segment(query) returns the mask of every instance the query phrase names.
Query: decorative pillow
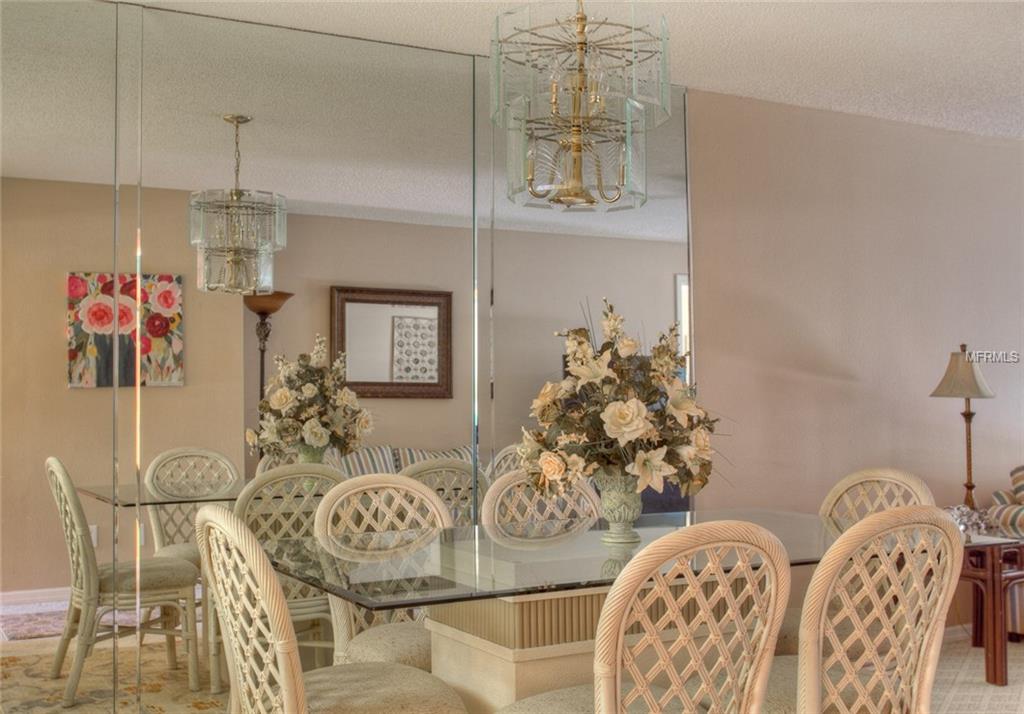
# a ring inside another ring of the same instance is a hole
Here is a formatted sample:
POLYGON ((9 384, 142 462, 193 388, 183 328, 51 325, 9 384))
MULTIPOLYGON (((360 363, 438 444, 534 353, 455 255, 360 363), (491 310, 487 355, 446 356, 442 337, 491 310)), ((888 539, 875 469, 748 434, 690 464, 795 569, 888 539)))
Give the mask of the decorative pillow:
POLYGON ((380 446, 365 446, 340 459, 341 469, 350 476, 358 476, 373 473, 397 473, 392 447, 385 445, 380 446))
POLYGON ((988 513, 989 519, 1005 533, 1011 537, 1024 538, 1024 505, 996 505, 989 509, 988 513))
POLYGON ((1019 466, 1010 473, 1011 487, 1017 503, 1024 505, 1024 466, 1019 466))
POLYGON ((992 498, 995 505, 1018 505, 1014 494, 1010 491, 999 490, 992 493, 992 498))
POLYGON ((394 461, 399 471, 415 463, 429 459, 450 458, 463 460, 468 462, 472 462, 472 447, 464 446, 445 450, 433 450, 406 448, 394 448, 394 461))

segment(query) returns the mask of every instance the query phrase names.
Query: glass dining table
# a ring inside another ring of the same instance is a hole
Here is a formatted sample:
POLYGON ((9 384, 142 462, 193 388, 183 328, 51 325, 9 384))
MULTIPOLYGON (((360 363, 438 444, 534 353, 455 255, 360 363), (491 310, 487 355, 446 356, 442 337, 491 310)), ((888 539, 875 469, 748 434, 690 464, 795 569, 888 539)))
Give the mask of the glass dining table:
POLYGON ((531 694, 590 681, 592 675, 593 641, 604 597, 619 572, 636 552, 658 538, 680 528, 709 521, 738 520, 759 524, 777 536, 786 548, 793 566, 817 564, 835 538, 834 531, 817 515, 761 509, 735 509, 642 515, 635 526, 641 540, 633 545, 607 544, 602 538, 607 528, 603 521, 548 521, 517 530, 484 525, 444 529, 392 531, 378 534, 341 534, 327 538, 283 538, 262 543, 275 570, 368 610, 424 608, 431 641, 433 672, 457 689, 472 711, 490 712, 531 694))

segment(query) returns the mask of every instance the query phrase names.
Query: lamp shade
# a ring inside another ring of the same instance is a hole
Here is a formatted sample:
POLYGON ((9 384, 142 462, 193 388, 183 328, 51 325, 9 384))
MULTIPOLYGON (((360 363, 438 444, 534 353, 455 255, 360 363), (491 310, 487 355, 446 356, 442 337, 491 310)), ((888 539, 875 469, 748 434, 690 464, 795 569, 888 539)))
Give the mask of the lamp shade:
POLYGON ((930 396, 935 397, 974 398, 991 398, 995 396, 985 380, 977 363, 969 361, 967 355, 966 344, 962 344, 960 352, 951 352, 946 371, 937 387, 933 391, 930 396))
POLYGON ((243 301, 246 307, 252 312, 258 315, 270 315, 276 313, 293 294, 281 291, 276 291, 266 295, 247 295, 243 296, 243 301))

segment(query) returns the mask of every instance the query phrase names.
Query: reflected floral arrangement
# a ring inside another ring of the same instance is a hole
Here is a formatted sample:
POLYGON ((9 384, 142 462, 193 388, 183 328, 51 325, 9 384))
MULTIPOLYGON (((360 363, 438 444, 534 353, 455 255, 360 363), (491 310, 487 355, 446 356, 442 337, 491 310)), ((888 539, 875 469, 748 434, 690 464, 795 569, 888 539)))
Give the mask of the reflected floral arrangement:
POLYGON ((674 325, 661 335, 648 356, 641 353, 640 342, 626 334, 623 319, 605 299, 601 328, 604 340, 597 345, 592 328, 582 327, 563 332, 568 378, 545 384, 532 404, 531 413, 540 428, 524 432, 518 451, 522 464, 539 488, 559 492, 578 479, 611 471, 633 478, 637 494, 649 487, 661 493, 666 481, 677 483, 684 494, 695 494, 707 484, 712 468, 713 449, 710 441, 716 422, 696 403, 694 389, 678 377, 686 365, 686 356, 679 352, 678 327, 674 325))
POLYGON ((372 414, 360 406, 357 395, 346 386, 346 363, 344 354, 340 354, 333 363, 329 362, 326 338, 317 334, 312 352, 299 354, 296 360, 290 361, 279 355, 273 358, 277 373, 266 385, 265 396, 258 404, 260 419, 259 430, 246 430, 246 440, 252 450, 259 449, 275 458, 295 453, 301 462, 320 462, 326 449, 333 446, 343 456, 360 447, 363 437, 373 430, 372 414))

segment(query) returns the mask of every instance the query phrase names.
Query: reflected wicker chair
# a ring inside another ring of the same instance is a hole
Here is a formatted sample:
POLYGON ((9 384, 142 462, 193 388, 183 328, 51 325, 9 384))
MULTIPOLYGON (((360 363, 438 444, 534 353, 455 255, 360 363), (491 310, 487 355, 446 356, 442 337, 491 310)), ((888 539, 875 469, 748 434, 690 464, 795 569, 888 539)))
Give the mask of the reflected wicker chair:
MULTIPOLYGON (((269 454, 264 454, 258 461, 254 475, 259 476, 270 470, 281 466, 292 465, 297 462, 298 456, 296 453, 287 453, 277 456, 269 454)), ((333 447, 329 447, 324 451, 323 458, 323 464, 332 468, 344 474, 346 471, 342 465, 342 458, 337 449, 333 447)))
POLYGON ((505 714, 520 714, 594 711, 604 714, 627 712, 706 712, 715 714, 757 712, 765 691, 775 638, 781 622, 789 587, 788 555, 778 538, 757 525, 735 521, 721 521, 690 526, 661 537, 640 551, 621 571, 603 605, 596 633, 593 684, 534 695, 501 710, 505 714))
POLYGON ((472 507, 473 499, 473 465, 465 460, 450 458, 426 459, 401 469, 400 474, 424 483, 436 492, 449 509, 455 526, 466 526, 473 525, 472 507))
POLYGON ((500 477, 491 484, 481 505, 481 524, 493 540, 507 546, 542 544, 550 544, 553 540, 589 529, 600 516, 600 497, 586 479, 578 479, 559 495, 547 494, 535 487, 530 476, 524 470, 514 470, 500 477))
POLYGON ((364 663, 325 667, 303 674, 289 606, 279 580, 256 537, 239 518, 220 506, 204 506, 197 517, 197 537, 205 571, 209 574, 228 650, 234 712, 266 714, 297 714, 338 712, 368 714, 392 714, 396 712, 421 712, 425 714, 463 714, 466 710, 457 694, 447 685, 425 672, 400 664, 364 663))
MULTIPOLYGON (((317 510, 314 529, 317 538, 325 549, 335 551, 341 535, 349 545, 344 558, 355 562, 372 560, 383 563, 401 557, 425 539, 417 535, 412 543, 405 539, 372 538, 390 531, 400 531, 412 534, 418 531, 429 532, 452 527, 452 518, 447 506, 430 486, 405 476, 392 474, 370 474, 351 479, 334 488, 325 496, 317 510), (371 537, 364 541, 351 537, 360 533, 371 537)), ((335 640, 335 664, 350 662, 391 662, 409 665, 427 671, 431 670, 431 652, 430 635, 422 623, 423 611, 401 609, 373 612, 331 595, 335 640)))
MULTIPOLYGON (((313 535, 313 521, 317 506, 324 494, 347 478, 342 473, 326 465, 301 463, 276 467, 259 475, 244 488, 234 506, 234 514, 241 519, 260 542, 272 539, 309 537, 313 535)), ((323 649, 333 649, 333 641, 323 637, 323 627, 331 624, 331 610, 325 593, 311 586, 282 574, 280 582, 293 622, 311 623, 313 639, 299 640, 301 646, 323 649)))
POLYGON ((765 714, 796 712, 803 714, 881 714, 891 712, 926 714, 931 710, 930 698, 945 625, 946 614, 956 588, 963 559, 962 537, 951 518, 935 506, 906 506, 877 513, 850 527, 830 548, 814 573, 805 601, 800 628, 799 655, 774 658, 765 714))
POLYGON ((521 459, 518 453, 519 444, 512 444, 502 448, 494 457, 486 470, 486 474, 485 479, 489 489, 498 478, 512 471, 519 469, 521 465, 521 459))
MULTIPOLYGON (((829 491, 820 508, 819 514, 833 535, 838 535, 867 516, 893 508, 911 505, 935 505, 934 497, 925 483, 917 476, 900 470, 887 468, 875 468, 855 472, 843 478, 829 491)), ((792 655, 797 654, 801 613, 799 605, 788 608, 779 637, 775 654, 792 655)))
MULTIPOLYGON (((67 546, 71 570, 71 590, 66 621, 50 674, 51 678, 59 677, 71 639, 77 637, 75 652, 63 698, 64 707, 73 706, 85 660, 92 652, 94 643, 114 637, 114 628, 99 622, 102 616, 114 610, 134 610, 136 605, 136 568, 133 562, 123 563, 116 571, 112 563, 98 564, 85 515, 71 479, 59 459, 52 457, 46 460, 46 473, 59 515, 67 546)), ((160 627, 154 626, 146 619, 139 627, 138 632, 166 635, 168 665, 176 668, 175 637, 182 637, 187 651, 189 686, 193 692, 199 689, 195 589, 200 569, 181 558, 163 557, 140 560, 139 601, 144 609, 161 608, 160 627), (181 629, 171 629, 175 620, 182 622, 181 629)), ((137 628, 119 625, 119 636, 134 633, 137 628)))
MULTIPOLYGON (((240 476, 234 464, 223 454, 198 447, 181 447, 162 452, 153 459, 145 474, 145 486, 150 493, 169 500, 177 498, 228 496, 238 484, 240 476)), ((177 557, 187 560, 199 568, 201 564, 195 537, 195 519, 200 503, 165 504, 147 507, 156 557, 177 557)), ((207 588, 203 587, 201 609, 203 620, 203 635, 206 639, 211 672, 219 671, 219 662, 212 659, 218 653, 216 615, 209 605, 207 588)), ((220 693, 219 675, 211 678, 212 693, 220 693)), ((143 619, 150 619, 147 612, 143 619)))

